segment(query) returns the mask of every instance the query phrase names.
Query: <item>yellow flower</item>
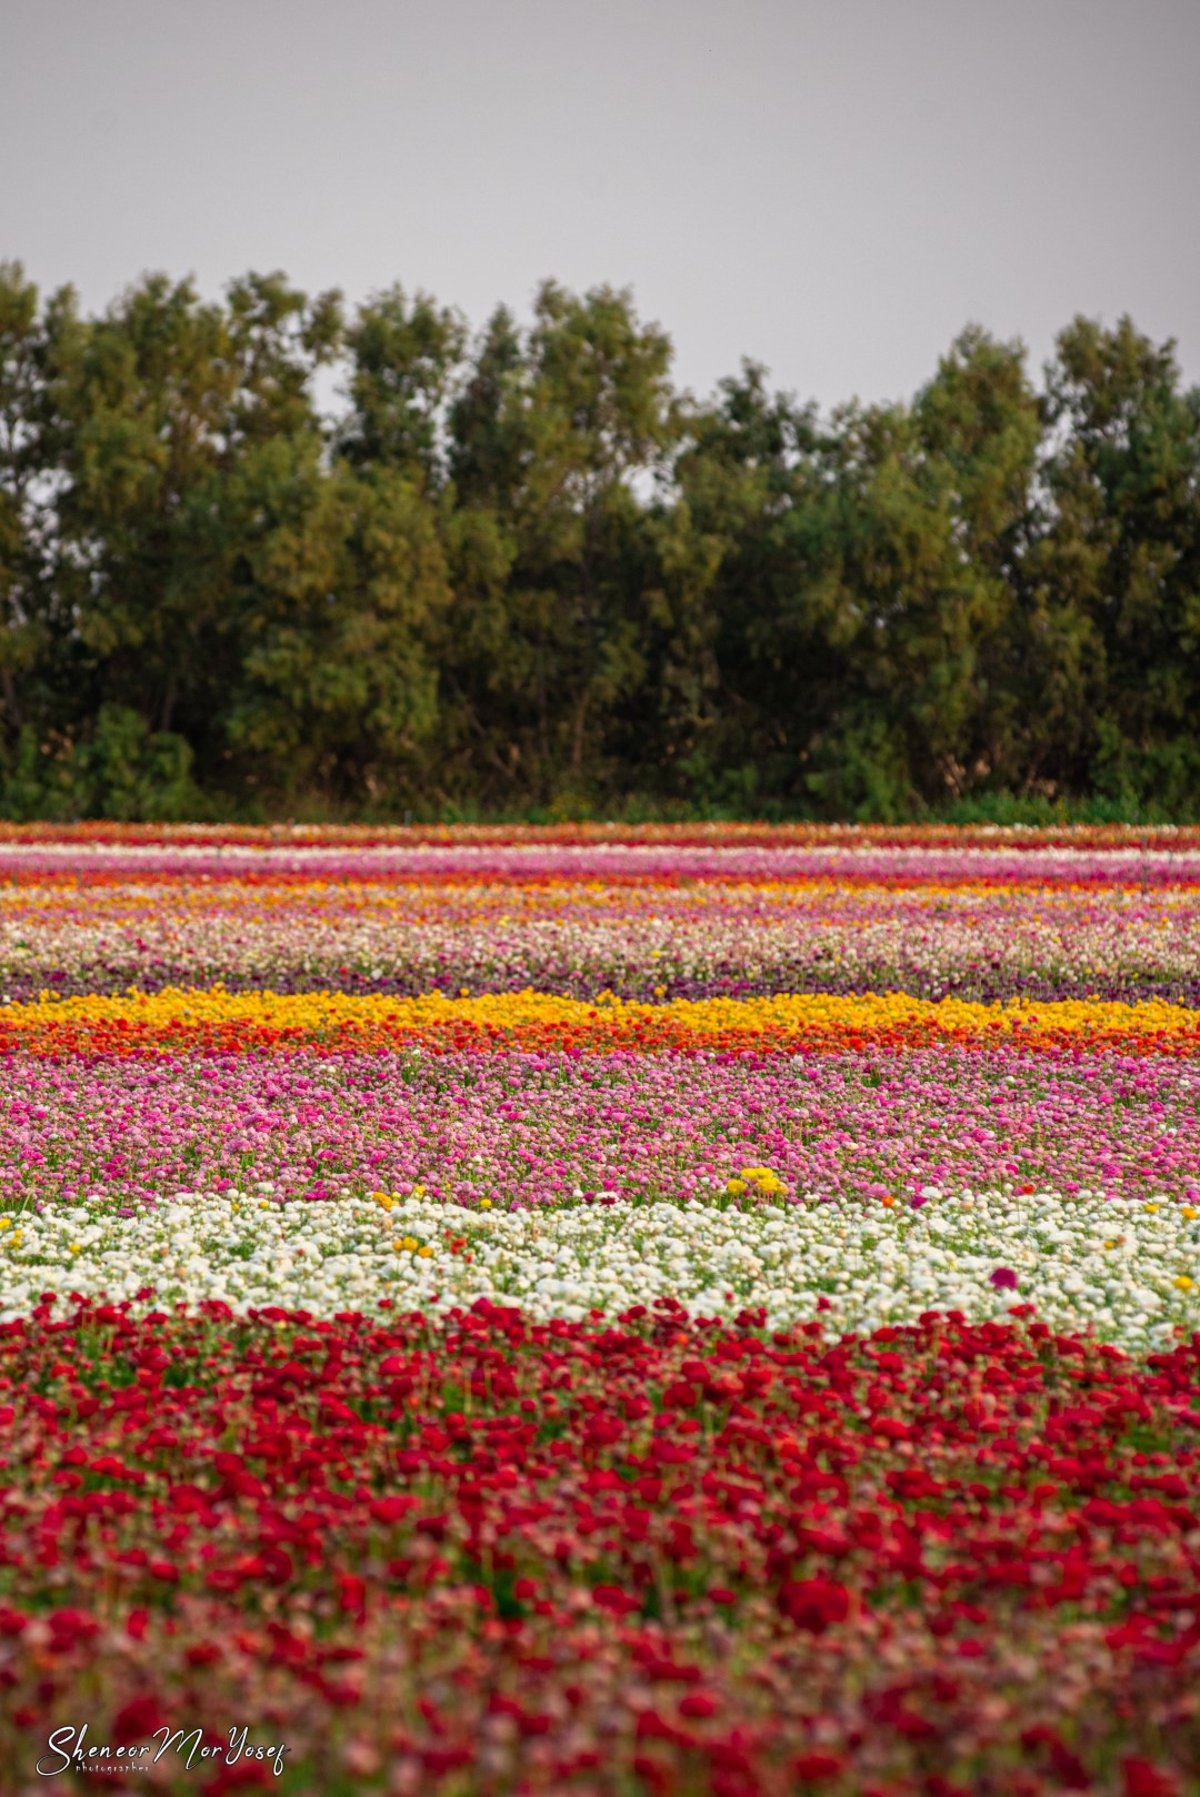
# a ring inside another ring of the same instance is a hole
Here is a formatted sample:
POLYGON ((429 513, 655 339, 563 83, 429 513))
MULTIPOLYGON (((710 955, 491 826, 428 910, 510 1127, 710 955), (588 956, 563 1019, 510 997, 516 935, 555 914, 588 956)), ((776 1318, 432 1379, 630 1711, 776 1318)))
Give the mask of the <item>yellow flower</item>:
POLYGON ((482 1198, 479 1203, 479 1209, 484 1210, 488 1210, 492 1208, 492 1201, 487 1198, 482 1198))
POLYGON ((1159 1205, 1153 1202, 1148 1202, 1144 1205, 1144 1209, 1149 1212, 1157 1212, 1159 1205))
POLYGON ((12 1227, 12 1219, 8 1217, 0 1218, 0 1230, 5 1230, 12 1227))
POLYGON ((1174 1280, 1174 1284, 1177 1289, 1181 1291, 1187 1291, 1192 1289, 1194 1281, 1187 1275, 1180 1275, 1174 1280))
POLYGON ((742 1181, 754 1184, 760 1193, 771 1195, 781 1193, 786 1189, 783 1182, 773 1169, 764 1166, 744 1167, 740 1176, 742 1181))
POLYGON ((1186 1219, 1190 1220, 1195 1219, 1199 1213, 1194 1206, 1186 1205, 1181 1208, 1181 1215, 1186 1219))
POLYGON ((430 1258, 433 1254, 433 1250, 430 1246, 426 1245, 421 1247, 417 1250, 417 1256, 423 1258, 430 1258))
POLYGON ((169 989, 158 992, 52 999, 48 991, 40 1000, 5 1007, 6 1028, 48 1043, 47 1025, 88 1033, 120 1021, 149 1036, 165 1031, 170 1039, 241 1028, 333 1035, 348 1042, 363 1034, 412 1041, 467 1023, 542 1036, 546 1029, 593 1029, 598 1007, 615 1039, 648 1027, 694 1036, 700 1042, 727 1036, 842 1040, 848 1034, 901 1031, 907 1038, 1019 1035, 1022 1040, 1058 1043, 1065 1032, 1117 1048, 1133 1038, 1169 1045, 1172 1039, 1189 1042, 1195 1030, 1195 1012, 1157 999, 1129 1004, 1079 1000, 990 1004, 954 999, 928 1001, 901 994, 839 996, 813 993, 742 999, 663 1000, 652 1004, 623 1000, 609 990, 598 994, 594 1003, 534 992, 455 998, 437 991, 407 1000, 391 995, 232 993, 219 986, 206 991, 169 989))
POLYGON ((739 1196, 747 1189, 745 1180, 738 1178, 732 1178, 728 1181, 725 1189, 730 1195, 739 1196))

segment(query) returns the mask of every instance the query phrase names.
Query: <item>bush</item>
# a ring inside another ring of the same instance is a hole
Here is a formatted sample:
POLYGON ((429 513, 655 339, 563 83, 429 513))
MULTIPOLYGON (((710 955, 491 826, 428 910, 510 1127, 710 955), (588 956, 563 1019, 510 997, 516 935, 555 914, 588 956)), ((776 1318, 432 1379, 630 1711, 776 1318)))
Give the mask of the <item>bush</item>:
POLYGON ((61 737, 40 743, 29 726, 22 730, 0 784, 0 813, 15 821, 39 818, 56 821, 74 818, 106 818, 118 821, 174 822, 196 817, 206 806, 192 779, 192 750, 184 738, 171 733, 152 733, 140 715, 123 706, 102 705, 90 735, 76 742, 61 737))

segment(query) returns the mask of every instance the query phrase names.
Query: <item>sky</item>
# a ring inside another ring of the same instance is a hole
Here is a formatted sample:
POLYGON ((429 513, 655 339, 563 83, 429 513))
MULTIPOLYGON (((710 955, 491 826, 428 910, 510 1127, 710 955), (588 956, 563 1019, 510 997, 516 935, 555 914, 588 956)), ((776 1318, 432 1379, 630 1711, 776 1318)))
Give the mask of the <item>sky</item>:
POLYGON ((1200 383, 1200 0, 419 0, 0 0, 0 250, 46 289, 71 280, 95 311, 146 270, 192 275, 213 296, 237 273, 281 268, 308 291, 338 286, 354 301, 397 281, 455 305, 478 327, 500 300, 525 316, 539 281, 551 276, 577 292, 601 283, 632 288, 640 315, 671 334, 677 382, 703 396, 747 355, 769 367, 774 385, 821 404, 909 398, 968 321, 1027 344, 1037 374, 1059 330, 1079 311, 1112 323, 1125 311, 1156 342, 1174 336, 1186 380, 1200 383))

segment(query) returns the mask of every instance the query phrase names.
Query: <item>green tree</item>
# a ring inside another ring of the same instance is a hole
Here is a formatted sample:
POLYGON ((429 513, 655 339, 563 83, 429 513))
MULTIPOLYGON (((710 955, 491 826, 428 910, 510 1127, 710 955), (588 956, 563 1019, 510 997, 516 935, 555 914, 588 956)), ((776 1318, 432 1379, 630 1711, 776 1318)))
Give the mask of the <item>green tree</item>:
POLYGON ((645 486, 666 472, 678 425, 669 373, 671 350, 666 334, 637 320, 630 294, 600 287, 579 298, 548 282, 536 297, 533 327, 523 342, 506 312, 494 315, 451 419, 451 463, 457 489, 480 518, 467 540, 489 544, 490 567, 509 564, 504 645, 495 641, 494 585, 472 602, 455 673, 463 715, 496 719, 486 745, 490 766, 505 765, 535 793, 585 795, 607 778, 609 744, 621 706, 640 690, 645 673, 638 537, 644 518, 645 486))
POLYGON ((1200 695, 1200 394, 1182 392, 1173 343, 1156 346, 1125 317, 1111 330, 1080 316, 1060 336, 1047 375, 1046 413, 1053 449, 1045 467, 1051 516, 1037 567, 1043 589, 1085 619, 1104 684, 1094 695, 1086 744, 1092 760, 1071 770, 1077 779, 1100 768, 1115 794, 1193 805, 1200 796, 1200 759, 1193 726, 1200 695))
POLYGON ((201 805, 402 805, 602 807, 631 796, 706 809, 896 818, 955 805, 1041 805, 1090 794, 1117 810, 1200 811, 1200 393, 1183 391, 1172 345, 1079 318, 1061 334, 1040 395, 1030 386, 1023 349, 968 328, 910 404, 843 407, 827 418, 771 388, 752 361, 701 405, 673 391, 669 338, 638 318, 629 293, 541 286, 528 328, 500 307, 471 345, 459 313, 396 286, 369 299, 346 325, 337 293, 308 298, 279 274, 243 276, 216 302, 162 275, 142 279, 98 318, 84 317, 69 287, 40 300, 18 265, 0 267, 0 802, 10 815, 174 816, 201 805), (317 411, 317 375, 336 365, 345 377, 340 417, 317 411))
POLYGON ((1039 399, 1028 379, 1021 343, 1000 343, 975 326, 960 336, 914 404, 914 420, 925 459, 925 492, 937 495, 937 516, 948 521, 953 546, 939 587, 936 601, 938 641, 917 645, 917 653, 941 662, 949 698, 952 742, 941 741, 943 769, 955 791, 1018 784, 1042 747, 1041 728, 1052 672, 1037 644, 1028 610, 1025 561, 1038 529, 1037 480, 1043 429, 1039 399))
POLYGON ((230 503, 241 521, 233 600, 238 618, 239 666, 224 716, 242 776, 255 791, 290 800, 307 791, 358 804, 405 792, 420 780, 422 746, 431 738, 438 718, 437 671, 432 652, 450 591, 435 509, 418 483, 394 469, 378 465, 359 472, 340 462, 326 470, 315 438, 294 436, 272 439, 245 461, 231 482, 230 503))
POLYGON ((466 343, 466 325, 455 311, 438 307, 430 297, 419 292, 410 300, 401 286, 395 286, 363 305, 345 336, 350 365, 347 393, 349 408, 337 431, 337 452, 356 467, 385 466, 421 474, 428 485, 435 488, 443 478, 445 412, 466 343))
POLYGON ((817 431, 814 411, 768 390, 762 365, 746 361, 739 376, 721 381, 716 405, 690 410, 676 468, 677 502, 658 530, 669 625, 663 647, 660 688, 669 720, 663 763, 675 770, 682 796, 725 807, 746 808, 767 794, 794 793, 812 732, 830 712, 841 671, 805 612, 817 478, 817 431))
POLYGON ((53 641, 53 595, 46 578, 49 478, 43 416, 45 333, 36 286, 27 281, 19 263, 0 263, 0 720, 0 750, 10 749, 19 729, 40 720, 38 700, 46 701, 44 679, 53 673, 46 661, 53 641))
POLYGON ((95 321, 81 322, 68 296, 51 322, 47 357, 49 424, 60 485, 56 503, 58 589, 72 609, 97 698, 124 705, 161 733, 179 727, 211 754, 216 740, 211 725, 228 677, 228 591, 223 577, 232 560, 225 487, 252 446, 294 438, 317 446, 320 435, 310 389, 313 370, 337 350, 336 296, 309 303, 278 276, 251 276, 232 285, 226 306, 200 301, 191 283, 150 276, 95 321))

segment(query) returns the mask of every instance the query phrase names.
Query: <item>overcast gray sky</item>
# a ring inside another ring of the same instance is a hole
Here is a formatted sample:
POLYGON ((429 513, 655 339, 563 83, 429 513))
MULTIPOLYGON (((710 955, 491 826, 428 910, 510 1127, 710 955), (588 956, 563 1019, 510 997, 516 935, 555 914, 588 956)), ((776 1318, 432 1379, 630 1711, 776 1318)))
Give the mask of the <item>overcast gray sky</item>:
POLYGON ((1200 377, 1200 0, 422 0, 0 0, 0 256, 16 257, 46 287, 72 279, 95 310, 145 269, 194 274, 208 293, 246 269, 283 268, 304 287, 341 286, 353 299, 397 280, 459 305, 475 325, 503 298, 523 313, 540 278, 633 286, 640 312, 671 332, 679 381, 701 394, 748 354, 768 364, 777 384, 822 402, 909 396, 967 320, 1026 341, 1038 368, 1057 330, 1078 310, 1113 321, 1123 310, 1156 339, 1174 335, 1188 380, 1200 377))

